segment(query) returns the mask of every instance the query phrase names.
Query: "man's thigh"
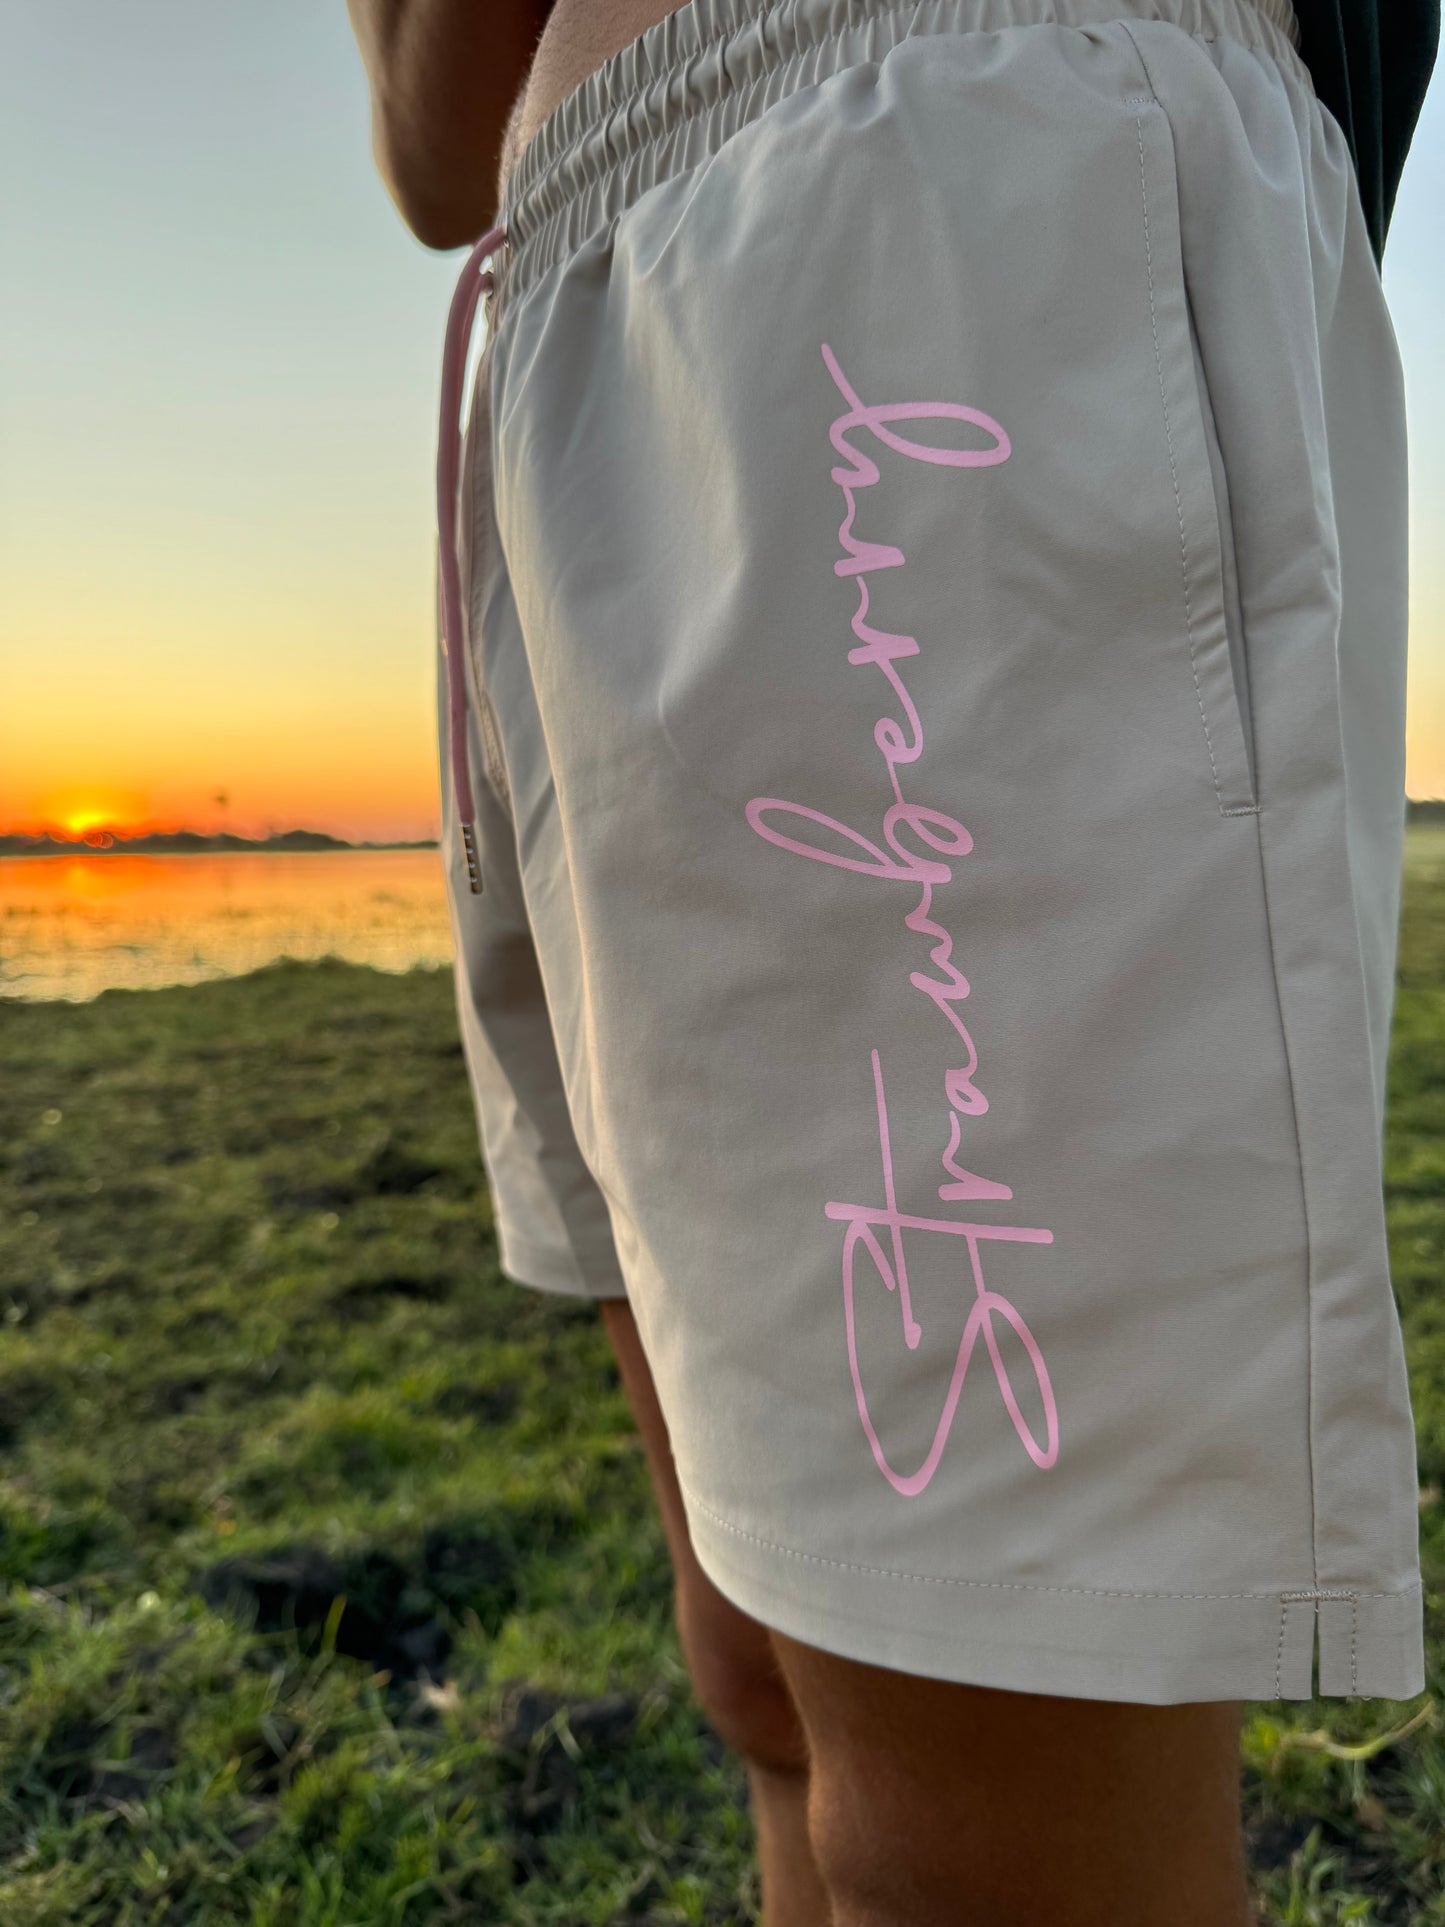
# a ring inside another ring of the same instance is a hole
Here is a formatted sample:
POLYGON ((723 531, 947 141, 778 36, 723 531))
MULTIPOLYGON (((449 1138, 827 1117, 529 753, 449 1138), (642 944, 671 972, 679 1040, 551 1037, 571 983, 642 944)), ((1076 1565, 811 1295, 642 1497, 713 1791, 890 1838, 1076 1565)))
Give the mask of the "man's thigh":
POLYGON ((775 1632, 772 1640, 806 1730, 812 1767, 813 1848, 837 1905, 837 1927, 936 1927, 1204 1927, 1243 1927, 1248 1920, 1239 1803, 1239 1703, 1147 1705, 1014 1693, 904 1674, 827 1654, 775 1632))
POLYGON ((885 1925, 1021 1927, 1240 1927, 1246 1922, 1238 1798, 1238 1703, 1153 1706, 1012 1693, 920 1677, 840 1658, 771 1630, 732 1604, 705 1574, 691 1545, 663 1415, 636 1323, 625 1298, 601 1306, 645 1450, 676 1571, 679 1631, 701 1702, 742 1753, 811 1767, 813 1847, 836 1901, 837 1927, 885 1925))

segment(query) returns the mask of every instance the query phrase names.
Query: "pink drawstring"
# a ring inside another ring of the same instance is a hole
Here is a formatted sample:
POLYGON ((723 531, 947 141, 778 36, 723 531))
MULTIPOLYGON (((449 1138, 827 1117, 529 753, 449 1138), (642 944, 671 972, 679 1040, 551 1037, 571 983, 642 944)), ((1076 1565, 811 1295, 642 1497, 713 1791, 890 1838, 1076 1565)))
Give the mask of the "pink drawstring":
POLYGON ((508 236, 504 221, 488 230, 473 248, 463 268, 450 306, 444 347, 437 464, 437 498, 442 638, 447 664, 450 774, 471 893, 482 894, 482 882, 476 842, 474 802, 470 776, 460 574, 457 539, 458 490, 461 450, 460 412, 472 326, 478 301, 493 288, 493 272, 481 265, 508 236))

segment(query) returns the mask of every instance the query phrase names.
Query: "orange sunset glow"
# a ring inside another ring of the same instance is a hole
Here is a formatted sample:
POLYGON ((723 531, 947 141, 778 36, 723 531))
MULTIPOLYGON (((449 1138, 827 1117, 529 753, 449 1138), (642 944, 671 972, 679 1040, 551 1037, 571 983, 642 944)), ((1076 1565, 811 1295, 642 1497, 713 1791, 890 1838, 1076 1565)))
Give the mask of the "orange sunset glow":
MULTIPOLYGON (((7 367, 4 461, 0 477, 0 829, 78 839, 182 829, 253 836, 304 828, 362 841, 418 840, 438 833, 433 484, 441 337, 459 257, 430 255, 405 232, 372 168, 365 86, 343 8, 300 9, 279 40, 267 10, 172 9, 161 59, 141 58, 123 8, 87 7, 82 35, 63 9, 20 10, 12 59, 33 74, 0 124, 0 158, 26 186, 7 234, 7 367)), ((1405 366, 1411 425, 1413 563, 1407 789, 1415 797, 1445 796, 1445 392, 1437 343, 1445 280, 1434 191, 1445 167, 1445 103, 1431 95, 1407 170, 1386 255, 1385 282, 1405 366)))

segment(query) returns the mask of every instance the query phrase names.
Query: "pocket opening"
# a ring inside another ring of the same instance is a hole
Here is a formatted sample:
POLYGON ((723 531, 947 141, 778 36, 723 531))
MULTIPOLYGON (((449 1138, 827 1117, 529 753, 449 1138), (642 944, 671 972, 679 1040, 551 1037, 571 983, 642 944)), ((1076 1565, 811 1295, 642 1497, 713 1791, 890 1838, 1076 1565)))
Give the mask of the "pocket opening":
POLYGON ((1254 814, 1258 808, 1245 627, 1227 477, 1189 295, 1173 134, 1163 107, 1152 97, 1132 101, 1138 149, 1144 252, 1159 394, 1179 525, 1182 616, 1191 674, 1217 803, 1222 816, 1254 814))
POLYGON ((1224 621, 1236 710, 1243 739, 1245 766, 1251 802, 1257 803, 1258 789, 1247 644, 1239 582, 1238 560, 1227 473, 1190 302, 1189 307, 1189 329, 1195 369, 1197 393, 1211 475, 1218 536, 1224 607, 1224 621))

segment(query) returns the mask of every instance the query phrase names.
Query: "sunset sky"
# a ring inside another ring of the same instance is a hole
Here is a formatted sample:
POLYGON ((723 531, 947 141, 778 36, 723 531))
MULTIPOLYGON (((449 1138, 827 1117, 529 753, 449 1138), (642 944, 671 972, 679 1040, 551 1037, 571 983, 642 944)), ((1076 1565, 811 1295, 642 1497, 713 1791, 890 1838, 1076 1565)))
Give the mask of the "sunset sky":
MULTIPOLYGON (((435 830, 431 471, 440 338, 458 258, 429 256, 402 228, 370 166, 365 87, 340 0, 253 0, 227 7, 188 0, 0 0, 6 55, 0 78, 0 251, 0 828, 102 822, 225 825, 250 833, 300 824, 373 839, 435 830)), ((1445 372, 1438 346, 1445 282, 1438 212, 1445 175, 1445 84, 1437 80, 1406 178, 1386 260, 1386 285, 1404 355, 1411 407, 1414 573, 1409 791, 1445 796, 1445 372)))

